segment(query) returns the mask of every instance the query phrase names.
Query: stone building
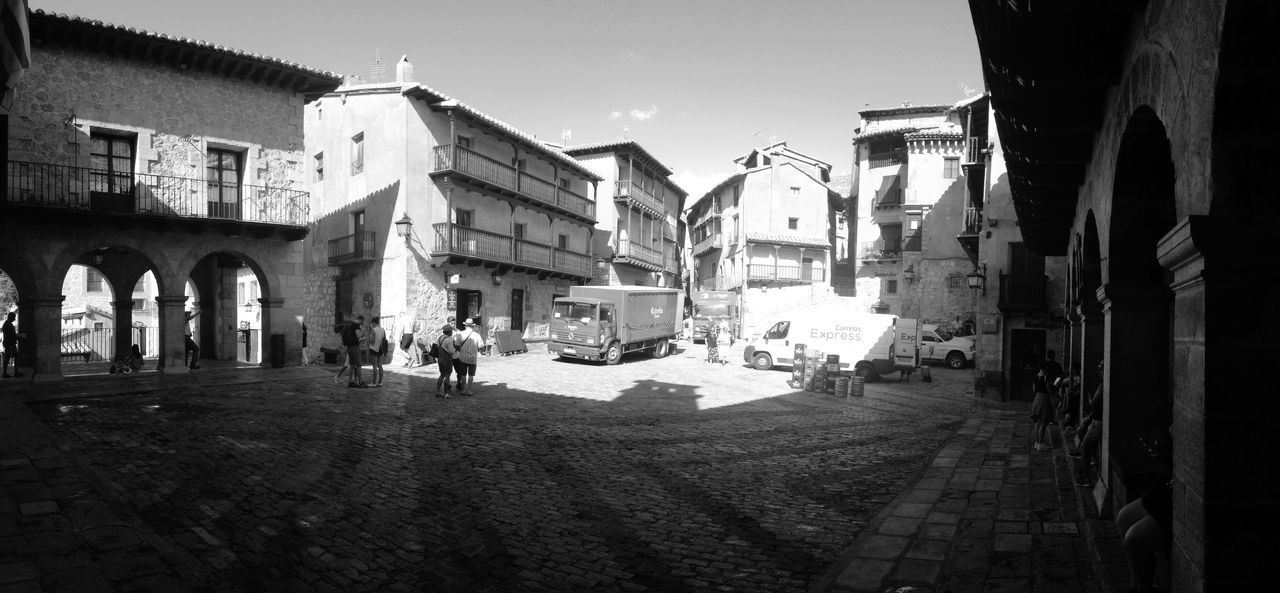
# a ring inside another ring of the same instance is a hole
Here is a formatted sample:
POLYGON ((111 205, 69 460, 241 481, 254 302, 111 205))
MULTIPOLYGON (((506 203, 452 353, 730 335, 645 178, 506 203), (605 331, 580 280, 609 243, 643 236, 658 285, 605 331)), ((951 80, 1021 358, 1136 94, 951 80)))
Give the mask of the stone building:
POLYGON ((975 302, 963 276, 973 269, 970 258, 955 238, 963 223, 965 194, 965 172, 961 166, 963 137, 958 112, 950 105, 908 105, 859 111, 862 121, 854 136, 853 191, 856 213, 851 241, 855 243, 856 307, 860 310, 894 314, 933 323, 962 324, 973 317, 975 302))
POLYGON ((1034 371, 1050 350, 1060 362, 1067 355, 1062 350, 1064 331, 1065 260, 1059 256, 1045 256, 1029 246, 1023 238, 1010 189, 1010 184, 989 95, 983 94, 959 102, 955 107, 963 125, 965 142, 961 165, 964 172, 965 194, 963 223, 957 231, 956 238, 971 258, 975 270, 968 273, 977 279, 977 309, 974 327, 977 350, 976 355, 977 393, 981 397, 999 400, 1032 400, 1034 371))
POLYGON ((1273 534, 1280 530, 1280 502, 1267 469, 1280 447, 1267 436, 1280 410, 1271 369, 1280 354, 1280 286, 1268 256, 1280 231, 1280 206, 1271 174, 1280 151, 1257 107, 1280 90, 1280 58, 1273 41, 1280 19, 1277 3, 1233 0, 1118 2, 1092 5, 970 1, 970 5, 1017 218, 1027 247, 1064 261, 1066 325, 1062 349, 1090 381, 1101 361, 1104 426, 1098 479, 1081 496, 1106 520, 1150 486, 1172 480, 1172 521, 1167 553, 1170 581, 1161 590, 1180 592, 1264 590, 1275 586, 1271 565, 1280 549, 1273 534))
MULTIPOLYGON (((198 336, 205 358, 233 358, 236 344, 234 287, 239 269, 251 268, 261 283, 264 333, 280 334, 278 364, 300 360, 302 297, 302 238, 306 233, 307 194, 301 187, 302 107, 308 99, 338 86, 338 76, 286 62, 211 44, 37 10, 29 15, 31 61, 16 88, 7 121, 5 181, 0 218, 0 266, 17 285, 20 324, 28 336, 19 361, 40 381, 61 378, 61 327, 64 279, 73 265, 91 267, 112 290, 111 313, 116 327, 131 327, 134 303, 128 296, 147 271, 156 278, 159 364, 165 373, 184 373, 184 310, 196 305, 186 297, 189 282, 203 311, 198 336)), ((124 331, 115 333, 113 352, 127 352, 132 337, 124 331)))
POLYGON ((790 148, 784 141, 750 151, 734 160, 738 171, 713 187, 686 209, 686 219, 690 232, 691 251, 690 290, 716 290, 737 292, 743 327, 736 329, 742 337, 750 337, 776 313, 803 304, 827 301, 836 298, 831 286, 832 254, 835 249, 837 216, 844 206, 841 195, 829 187, 831 165, 790 148))
POLYGON ((306 147, 313 218, 307 244, 307 320, 314 320, 309 354, 314 357, 319 347, 339 343, 331 329, 336 319, 379 316, 391 337, 416 323, 434 335, 450 315, 459 323, 477 317, 490 345, 499 331, 517 330, 529 341, 546 340, 553 298, 568 295, 570 286, 591 281, 595 268, 591 245, 597 233, 596 190, 601 177, 572 157, 468 105, 414 81, 411 62, 402 57, 393 82, 367 83, 352 80, 309 105, 306 111, 306 147))
POLYGON ((638 285, 668 287, 682 287, 684 235, 681 215, 688 194, 669 178, 674 173, 637 143, 628 140, 570 147, 563 150, 602 178, 598 186, 612 198, 615 209, 607 214, 603 209, 599 213, 592 245, 597 283, 612 285, 638 285))

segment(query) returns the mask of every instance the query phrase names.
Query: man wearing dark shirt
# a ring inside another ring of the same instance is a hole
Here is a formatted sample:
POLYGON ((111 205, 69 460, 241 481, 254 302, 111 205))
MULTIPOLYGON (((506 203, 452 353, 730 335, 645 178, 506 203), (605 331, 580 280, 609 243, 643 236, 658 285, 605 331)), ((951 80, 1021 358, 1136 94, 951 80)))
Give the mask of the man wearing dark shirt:
POLYGON ((21 377, 24 375, 18 371, 16 358, 17 354, 19 335, 14 324, 16 316, 15 312, 9 312, 4 323, 2 328, 3 356, 2 360, 3 366, 0 368, 3 372, 3 378, 21 377), (12 377, 8 372, 8 367, 10 360, 13 360, 14 370, 12 377))

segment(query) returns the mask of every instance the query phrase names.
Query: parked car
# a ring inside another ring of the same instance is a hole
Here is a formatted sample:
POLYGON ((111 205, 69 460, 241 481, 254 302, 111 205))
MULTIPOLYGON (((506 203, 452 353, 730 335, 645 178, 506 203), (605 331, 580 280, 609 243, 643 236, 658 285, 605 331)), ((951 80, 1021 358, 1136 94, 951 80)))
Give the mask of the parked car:
POLYGON ((922 361, 929 362, 945 362, 948 367, 955 369, 960 369, 973 363, 976 349, 976 344, 973 339, 953 336, 945 329, 932 324, 923 324, 921 331, 920 353, 922 361))

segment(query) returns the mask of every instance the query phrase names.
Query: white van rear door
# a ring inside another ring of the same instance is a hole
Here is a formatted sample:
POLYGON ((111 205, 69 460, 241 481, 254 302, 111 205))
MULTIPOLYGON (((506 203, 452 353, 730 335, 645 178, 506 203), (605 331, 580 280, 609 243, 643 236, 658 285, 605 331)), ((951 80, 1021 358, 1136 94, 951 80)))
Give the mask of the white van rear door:
POLYGON ((909 367, 914 368, 920 366, 920 354, 919 350, 920 338, 920 326, 917 319, 910 319, 898 318, 895 322, 894 363, 895 367, 909 367))

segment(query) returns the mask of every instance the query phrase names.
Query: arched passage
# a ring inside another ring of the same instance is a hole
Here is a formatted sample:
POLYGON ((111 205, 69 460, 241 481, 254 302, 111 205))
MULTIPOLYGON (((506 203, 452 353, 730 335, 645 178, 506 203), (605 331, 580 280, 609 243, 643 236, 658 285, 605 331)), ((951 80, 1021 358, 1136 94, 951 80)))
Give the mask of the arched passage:
MULTIPOLYGON (((148 256, 134 249, 117 245, 106 245, 70 253, 55 265, 55 269, 65 270, 60 278, 61 322, 58 349, 58 369, 63 374, 84 374, 107 373, 113 360, 129 353, 132 345, 137 345, 144 359, 157 359, 160 349, 155 297, 161 289, 154 263, 148 256)), ((157 366, 153 363, 145 370, 154 371, 157 366)))
POLYGON ((1141 494, 1146 487, 1168 479, 1171 472, 1167 434, 1172 414, 1170 379, 1173 342, 1171 322, 1172 294, 1166 272, 1157 259, 1157 249, 1161 240, 1176 223, 1175 176, 1168 137, 1163 124, 1151 108, 1144 106, 1132 113, 1120 142, 1110 212, 1105 284, 1099 294, 1106 321, 1105 414, 1102 467, 1117 508, 1141 494))
POLYGON ((1102 309, 1096 294, 1102 283, 1102 263, 1097 222, 1094 211, 1090 210, 1086 216, 1084 233, 1081 237, 1079 268, 1074 276, 1076 295, 1076 311, 1080 321, 1080 337, 1073 367, 1078 368, 1081 374, 1082 384, 1081 410, 1078 417, 1082 417, 1084 402, 1094 393, 1101 381, 1101 377, 1096 370, 1097 363, 1103 360, 1105 351, 1105 327, 1102 309))
POLYGON ((268 358, 264 356, 265 336, 271 326, 273 288, 270 275, 264 273, 261 264, 244 254, 228 251, 219 251, 207 255, 197 261, 191 269, 187 282, 185 310, 200 312, 190 323, 193 341, 199 346, 199 357, 203 360, 234 361, 253 364, 263 364, 268 358))

